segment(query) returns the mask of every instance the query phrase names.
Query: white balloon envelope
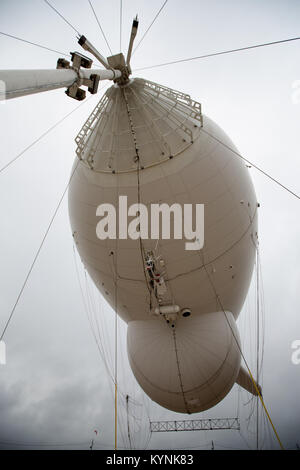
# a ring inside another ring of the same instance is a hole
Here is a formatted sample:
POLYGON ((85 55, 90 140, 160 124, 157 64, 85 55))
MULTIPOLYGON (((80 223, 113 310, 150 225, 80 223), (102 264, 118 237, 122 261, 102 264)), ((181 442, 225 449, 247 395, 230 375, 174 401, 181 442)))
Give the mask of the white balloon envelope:
POLYGON ((133 373, 144 391, 155 401, 165 407, 178 412, 193 413, 208 409, 223 399, 236 381, 256 395, 250 379, 240 366, 241 352, 236 321, 245 300, 252 274, 257 241, 257 204, 254 189, 244 162, 234 154, 235 147, 223 131, 207 117, 202 115, 201 105, 184 94, 142 79, 133 79, 125 86, 113 85, 105 94, 77 136, 77 167, 69 187, 69 212, 74 239, 82 261, 96 285, 106 299, 128 325, 128 354, 133 373), (183 219, 182 238, 174 236, 177 229, 174 204, 178 207, 204 205, 204 245, 187 250, 183 219), (170 237, 152 237, 153 210, 163 204, 171 210, 165 214, 171 224, 170 237), (97 227, 102 229, 106 226, 107 234, 99 238, 97 227), (140 236, 133 238, 138 231, 140 236))

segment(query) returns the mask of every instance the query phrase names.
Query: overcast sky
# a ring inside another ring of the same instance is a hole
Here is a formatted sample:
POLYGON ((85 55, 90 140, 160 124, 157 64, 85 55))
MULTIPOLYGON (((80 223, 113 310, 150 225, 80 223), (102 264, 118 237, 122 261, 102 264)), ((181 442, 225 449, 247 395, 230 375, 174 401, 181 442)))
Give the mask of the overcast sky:
MULTIPOLYGON (((74 250, 65 198, 6 333, 7 364, 0 367, 0 448, 20 448, 47 445, 60 448, 86 448, 95 436, 95 448, 114 448, 114 408, 112 383, 102 361, 91 331, 80 289, 75 264, 77 260, 79 277, 86 302, 92 300, 103 336, 107 339, 104 347, 111 372, 113 368, 113 312, 86 278, 78 256, 74 250)), ((278 45, 141 71, 134 74, 184 92, 202 103, 203 112, 218 123, 230 137, 243 155, 299 194, 299 141, 300 95, 295 87, 300 84, 299 40, 278 45)), ((259 227, 264 319, 263 389, 265 402, 284 446, 293 449, 300 440, 300 367, 291 362, 291 343, 300 337, 299 287, 300 237, 299 201, 253 168, 251 172, 259 203, 259 227)), ((105 89, 90 99, 0 175, 1 213, 0 249, 0 327, 2 331, 44 233, 68 180, 75 154, 74 138, 105 89)), ((224 50, 299 36, 300 3, 296 0, 210 0, 169 1, 132 58, 133 69, 224 50)), ((126 350, 126 329, 120 320, 119 365, 120 394, 119 405, 119 447, 129 448, 126 402, 124 396, 129 395, 128 414, 131 444, 138 448, 210 448, 212 439, 216 448, 255 448, 255 401, 236 385, 222 402, 212 409, 192 417, 240 417, 241 431, 153 434, 149 442, 149 419, 188 419, 189 416, 169 412, 150 401, 140 390, 128 368, 126 350)), ((0 167, 7 163, 80 103, 65 96, 64 89, 16 99, 0 105, 1 135, 0 167)), ((67 53, 79 49, 74 31, 41 0, 0 0, 0 31, 67 53)), ((55 68, 58 54, 0 35, 1 68, 55 68)), ((53 0, 53 4, 81 34, 86 35, 104 55, 110 55, 87 0, 53 0)), ((126 53, 132 19, 138 13, 140 23, 137 44, 162 5, 163 0, 123 0, 122 49, 126 53)), ((114 54, 119 52, 120 32, 119 1, 92 1, 114 54)), ((238 322, 247 359, 255 371, 255 287, 253 284, 238 322)), ((261 443, 265 448, 279 448, 272 431, 260 417, 261 443)))

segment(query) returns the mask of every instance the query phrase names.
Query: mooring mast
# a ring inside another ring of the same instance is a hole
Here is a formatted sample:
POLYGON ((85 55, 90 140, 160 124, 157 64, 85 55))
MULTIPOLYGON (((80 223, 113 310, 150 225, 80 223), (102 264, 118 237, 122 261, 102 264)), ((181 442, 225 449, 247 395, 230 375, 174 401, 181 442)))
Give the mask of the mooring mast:
POLYGON ((111 80, 120 85, 124 85, 128 83, 131 72, 130 61, 133 43, 138 27, 138 20, 137 16, 133 21, 126 62, 124 56, 121 52, 106 59, 88 40, 84 35, 78 37, 78 42, 84 49, 92 54, 106 69, 91 69, 93 60, 78 52, 71 53, 71 62, 63 58, 58 59, 56 69, 28 70, 0 70, 0 77, 1 84, 0 88, 0 100, 4 100, 61 88, 67 88, 66 93, 70 97, 80 101, 86 98, 86 91, 80 87, 84 86, 88 87, 88 91, 92 94, 97 93, 99 81, 106 80, 111 80))

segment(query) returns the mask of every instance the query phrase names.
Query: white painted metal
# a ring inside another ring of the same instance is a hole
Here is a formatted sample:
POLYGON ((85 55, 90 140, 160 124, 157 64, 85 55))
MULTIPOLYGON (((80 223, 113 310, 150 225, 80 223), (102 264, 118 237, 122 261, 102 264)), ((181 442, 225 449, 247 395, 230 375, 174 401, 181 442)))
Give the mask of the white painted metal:
POLYGON ((88 41, 88 39, 83 36, 81 36, 81 38, 79 40, 79 44, 86 50, 96 57, 99 61, 106 69, 110 69, 110 67, 107 61, 103 55, 88 41))
POLYGON ((67 87, 73 84, 77 79, 77 73, 71 69, 61 69, 57 70, 0 70, 0 80, 4 83, 5 87, 1 87, 1 91, 4 95, 1 99, 9 99, 50 90, 67 87))
POLYGON ((155 308, 155 313, 158 314, 164 314, 162 315, 171 314, 175 314, 179 312, 180 311, 180 307, 177 305, 162 305, 160 306, 155 308))
MULTIPOLYGON (((77 155, 81 160, 69 188, 69 210, 73 235, 82 260, 98 288, 114 308, 116 284, 118 288, 118 313, 128 324, 128 354, 133 371, 139 383, 152 399, 172 410, 184 412, 197 412, 213 406, 227 394, 238 377, 240 366, 240 352, 234 337, 239 341, 235 322, 242 308, 252 275, 257 238, 257 204, 254 189, 244 162, 222 145, 202 131, 202 127, 231 148, 236 148, 223 131, 212 121, 201 113, 201 106, 186 95, 141 79, 134 79, 123 90, 115 85, 108 90, 77 136, 77 155), (185 251, 185 240, 142 240, 142 250, 138 239, 99 240, 96 235, 96 207, 102 203, 117 204, 120 195, 128 196, 128 206, 139 200, 149 208, 151 203, 205 204, 205 235, 204 248, 200 251, 185 251), (166 286, 163 305, 177 305, 181 309, 169 323, 167 315, 155 315, 155 309, 160 307, 156 297, 150 298, 145 278, 143 252, 154 254, 166 286), (128 103, 140 158, 136 160, 136 149, 128 116, 125 97, 128 103), (216 297, 216 291, 227 314, 227 321, 216 297), (188 316, 182 315, 186 309, 192 313, 188 316)), ((245 379, 241 385, 250 388, 245 379)))
POLYGON ((133 21, 130 38, 127 55, 126 60, 126 65, 129 66, 130 66, 130 62, 132 53, 133 44, 137 33, 138 25, 138 21, 137 16, 133 21))
POLYGON ((101 80, 112 80, 121 76, 121 72, 117 70, 85 69, 80 69, 78 73, 72 69, 60 69, 48 70, 0 70, 0 79, 1 83, 0 90, 0 100, 4 100, 51 90, 61 88, 66 88, 78 81, 79 86, 83 83, 83 79, 89 79, 91 75, 95 74, 99 76, 101 80))
MULTIPOLYGON (((190 98, 190 96, 141 79, 134 79, 124 91, 129 95, 129 100, 134 103, 132 113, 135 123, 136 132, 139 143, 139 150, 142 156, 141 165, 146 168, 168 160, 187 149, 199 135, 202 122, 201 105, 190 98)), ((120 88, 116 85, 110 88, 100 101, 76 138, 77 147, 77 155, 88 165, 96 171, 112 173, 112 170, 119 172, 136 171, 136 163, 134 159, 134 150, 132 137, 128 123, 126 107, 120 88)))
MULTIPOLYGON (((100 81, 105 80, 113 80, 121 77, 122 73, 120 70, 108 69, 110 70, 98 69, 87 69, 81 68, 79 71, 79 78, 90 79, 91 74, 92 75, 97 75, 100 77, 100 81)), ((80 80, 79 83, 80 85, 80 80)))

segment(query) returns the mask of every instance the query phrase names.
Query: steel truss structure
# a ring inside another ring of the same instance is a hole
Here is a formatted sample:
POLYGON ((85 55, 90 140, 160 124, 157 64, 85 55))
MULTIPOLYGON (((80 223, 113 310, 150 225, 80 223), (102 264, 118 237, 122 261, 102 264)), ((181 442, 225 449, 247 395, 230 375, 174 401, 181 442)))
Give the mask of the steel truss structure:
POLYGON ((150 422, 150 432, 160 432, 183 431, 191 431, 214 430, 226 430, 224 429, 240 430, 240 423, 238 418, 220 418, 216 419, 198 419, 194 420, 172 421, 162 421, 150 422))

